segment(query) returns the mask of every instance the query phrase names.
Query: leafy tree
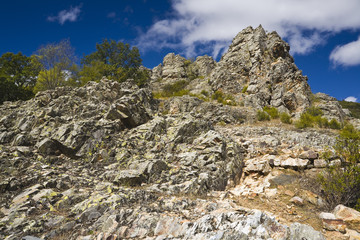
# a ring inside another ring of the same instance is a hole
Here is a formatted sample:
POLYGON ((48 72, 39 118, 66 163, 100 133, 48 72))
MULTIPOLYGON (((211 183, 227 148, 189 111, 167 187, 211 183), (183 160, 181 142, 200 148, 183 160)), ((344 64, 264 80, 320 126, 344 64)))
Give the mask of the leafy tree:
POLYGON ((32 90, 36 83, 37 76, 41 68, 41 66, 37 59, 33 57, 28 57, 24 55, 20 52, 16 54, 8 52, 4 54, 0 57, 0 91, 1 95, 0 100, 0 104, 4 101, 25 100, 30 99, 33 95, 32 90))
POLYGON ((39 75, 39 78, 35 87, 35 91, 47 90, 48 89, 53 89, 59 86, 69 85, 73 85, 77 82, 73 78, 77 76, 76 72, 77 68, 75 62, 76 60, 74 48, 71 45, 69 40, 63 40, 58 43, 52 43, 45 46, 39 49, 36 56, 38 60, 42 65, 43 68, 39 75))
POLYGON ((137 83, 138 85, 142 85, 149 76, 146 70, 140 68, 142 62, 138 48, 134 47, 131 48, 129 44, 125 44, 121 42, 117 42, 114 40, 109 40, 105 39, 102 43, 96 45, 96 51, 86 56, 82 59, 82 63, 84 66, 81 74, 82 78, 81 82, 86 82, 90 80, 96 80, 104 76, 121 82, 129 78, 133 78, 137 83))
POLYGON ((84 65, 80 73, 80 79, 81 85, 83 85, 90 81, 93 81, 98 82, 104 76, 108 78, 111 78, 111 73, 115 71, 113 66, 107 64, 103 62, 94 60, 88 65, 84 65))

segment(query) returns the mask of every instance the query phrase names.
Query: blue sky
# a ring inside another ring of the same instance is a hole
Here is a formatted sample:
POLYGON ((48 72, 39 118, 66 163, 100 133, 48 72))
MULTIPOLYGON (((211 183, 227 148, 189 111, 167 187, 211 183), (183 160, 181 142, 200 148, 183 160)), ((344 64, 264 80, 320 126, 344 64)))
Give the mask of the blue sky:
POLYGON ((260 24, 268 31, 277 31, 289 44, 297 65, 309 79, 309 83, 313 92, 324 92, 341 100, 346 98, 360 101, 360 0, 243 0, 133 0, 71 1, 67 0, 37 1, 15 0, 11 1, 2 1, 0 9, 0 54, 7 52, 21 52, 30 56, 42 45, 59 41, 68 38, 80 57, 95 51, 95 44, 100 42, 105 38, 118 40, 135 45, 140 49, 144 66, 151 68, 159 64, 169 51, 188 57, 194 57, 206 54, 211 55, 218 60, 237 33, 249 25, 256 27, 260 24))

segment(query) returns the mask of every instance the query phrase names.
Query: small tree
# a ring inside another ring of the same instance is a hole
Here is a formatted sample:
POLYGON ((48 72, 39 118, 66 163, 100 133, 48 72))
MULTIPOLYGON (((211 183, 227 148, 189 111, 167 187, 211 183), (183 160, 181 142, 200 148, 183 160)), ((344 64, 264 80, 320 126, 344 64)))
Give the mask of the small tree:
POLYGON ((24 55, 20 52, 16 54, 8 52, 4 54, 0 57, 0 93, 1 91, 0 104, 4 101, 23 100, 27 100, 33 96, 32 90, 36 83, 37 76, 41 68, 40 63, 33 57, 28 57, 24 55))
POLYGON ((109 40, 105 39, 102 43, 96 45, 96 51, 86 56, 82 60, 82 64, 84 64, 83 70, 81 74, 83 78, 82 82, 86 82, 89 80, 95 80, 94 78, 100 76, 104 76, 115 80, 121 82, 127 79, 132 78, 140 85, 144 84, 144 79, 148 80, 148 73, 144 70, 140 69, 142 62, 138 48, 134 47, 131 48, 129 44, 125 44, 121 42, 117 42, 114 40, 109 40))
POLYGON ((63 40, 58 43, 49 44, 39 49, 36 56, 38 60, 42 65, 43 69, 40 73, 35 89, 37 91, 49 89, 53 89, 59 86, 70 85, 74 85, 74 81, 71 78, 76 75, 76 67, 75 60, 76 60, 74 48, 71 45, 69 40, 63 40))

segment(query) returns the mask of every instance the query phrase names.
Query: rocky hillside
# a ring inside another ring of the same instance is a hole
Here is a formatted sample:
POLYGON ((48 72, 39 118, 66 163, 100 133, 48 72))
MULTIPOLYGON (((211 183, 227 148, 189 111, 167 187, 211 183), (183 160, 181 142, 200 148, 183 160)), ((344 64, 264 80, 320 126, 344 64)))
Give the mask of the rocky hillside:
MULTIPOLYGON (((226 54, 217 63, 209 56, 198 57, 194 62, 177 55, 168 54, 160 65, 152 70, 150 85, 140 89, 131 80, 121 83, 105 79, 74 89, 64 87, 38 93, 34 99, 24 102, 5 102, 0 108, 0 239, 12 240, 67 239, 89 240, 128 239, 326 239, 354 239, 359 236, 357 224, 350 225, 341 214, 349 209, 339 207, 331 222, 327 214, 319 215, 325 204, 316 191, 308 187, 307 176, 314 175, 328 164, 322 157, 323 150, 334 144, 337 133, 331 130, 299 129, 276 120, 264 123, 257 122, 257 110, 265 106, 272 106, 295 117, 312 104, 324 110, 325 117, 343 120, 348 117, 336 101, 321 93, 314 100, 305 76, 297 68, 289 52, 289 46, 275 33, 267 33, 260 27, 253 29, 249 27, 238 34, 226 54), (152 95, 167 92, 169 96, 156 99, 152 95), (181 86, 184 94, 175 94, 174 86, 181 86), (223 101, 209 97, 215 94, 224 97, 223 101)), ((335 165, 340 160, 334 154, 332 161, 335 165)))

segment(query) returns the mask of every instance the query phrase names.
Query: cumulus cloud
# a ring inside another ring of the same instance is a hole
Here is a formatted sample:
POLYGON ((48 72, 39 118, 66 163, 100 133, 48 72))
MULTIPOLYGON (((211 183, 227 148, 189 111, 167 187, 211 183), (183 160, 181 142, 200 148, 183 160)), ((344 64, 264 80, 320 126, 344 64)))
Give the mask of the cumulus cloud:
POLYGON ((357 98, 353 97, 354 96, 350 96, 346 98, 345 101, 350 102, 357 102, 357 98))
POLYGON ((81 5, 74 7, 70 7, 70 9, 68 10, 63 10, 59 12, 57 16, 49 16, 47 19, 48 21, 53 22, 57 22, 62 25, 67 21, 72 22, 73 22, 77 21, 79 16, 81 12, 81 5))
POLYGON ((360 35, 358 39, 358 40, 349 43, 341 46, 337 46, 332 52, 330 55, 330 59, 332 63, 336 66, 340 65, 345 67, 350 66, 360 65, 360 35))
POLYGON ((360 29, 360 1, 355 0, 310 0, 222 0, 172 0, 173 13, 172 17, 155 22, 144 34, 139 37, 139 46, 142 50, 169 47, 181 47, 185 53, 197 54, 193 51, 198 45, 210 43, 213 47, 213 54, 221 53, 220 48, 229 43, 237 33, 248 26, 256 27, 261 24, 266 30, 271 31, 275 30, 290 43, 292 53, 305 54, 309 52, 316 46, 324 42, 324 37, 331 33, 336 33, 348 29, 360 29))

